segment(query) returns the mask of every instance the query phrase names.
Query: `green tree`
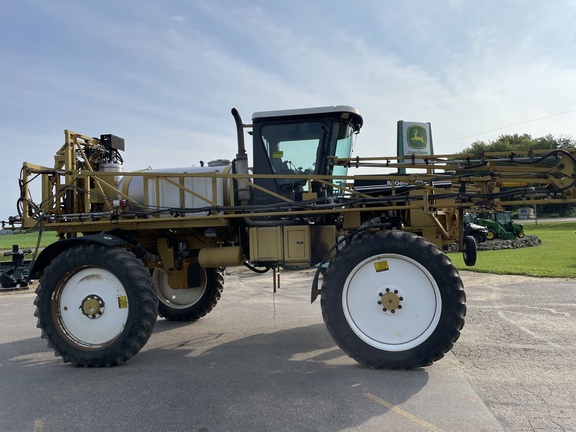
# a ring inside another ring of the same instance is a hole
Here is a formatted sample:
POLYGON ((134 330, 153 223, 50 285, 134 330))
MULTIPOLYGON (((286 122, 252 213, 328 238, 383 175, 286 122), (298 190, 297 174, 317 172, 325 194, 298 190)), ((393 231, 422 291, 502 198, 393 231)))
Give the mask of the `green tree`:
POLYGON ((515 151, 522 150, 559 149, 576 148, 576 141, 570 137, 564 137, 562 136, 557 138, 550 134, 539 138, 533 138, 528 134, 507 134, 499 136, 496 140, 487 142, 481 141, 477 141, 473 143, 461 153, 473 153, 477 154, 483 152, 492 152, 515 151))

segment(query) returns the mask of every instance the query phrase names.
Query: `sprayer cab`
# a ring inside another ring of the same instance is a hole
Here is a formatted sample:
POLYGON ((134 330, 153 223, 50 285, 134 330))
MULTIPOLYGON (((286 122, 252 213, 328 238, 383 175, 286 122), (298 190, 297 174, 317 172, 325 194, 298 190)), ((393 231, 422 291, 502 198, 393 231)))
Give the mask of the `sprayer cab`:
MULTIPOLYGON (((354 134, 358 133, 363 124, 363 120, 358 110, 347 106, 327 107, 276 111, 258 112, 253 114, 253 173, 257 175, 264 174, 274 175, 274 178, 254 178, 255 184, 284 197, 295 200, 301 200, 304 193, 314 192, 314 184, 309 184, 304 176, 325 175, 343 176, 347 175, 347 168, 333 165, 331 157, 350 158, 354 134)), ((252 198, 252 203, 258 205, 275 203, 282 200, 255 188, 252 198)), ((338 193, 338 189, 327 193, 338 193)))

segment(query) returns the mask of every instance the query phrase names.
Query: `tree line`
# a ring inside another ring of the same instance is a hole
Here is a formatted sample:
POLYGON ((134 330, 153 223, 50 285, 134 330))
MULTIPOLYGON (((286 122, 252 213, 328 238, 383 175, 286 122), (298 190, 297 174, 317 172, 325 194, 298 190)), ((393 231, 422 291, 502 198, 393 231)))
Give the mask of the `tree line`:
POLYGON ((576 148, 576 140, 570 137, 555 137, 550 134, 543 137, 535 138, 528 134, 509 134, 505 135, 500 135, 497 140, 486 142, 480 140, 473 143, 461 153, 473 153, 490 152, 509 151, 530 150, 561 149, 576 148))

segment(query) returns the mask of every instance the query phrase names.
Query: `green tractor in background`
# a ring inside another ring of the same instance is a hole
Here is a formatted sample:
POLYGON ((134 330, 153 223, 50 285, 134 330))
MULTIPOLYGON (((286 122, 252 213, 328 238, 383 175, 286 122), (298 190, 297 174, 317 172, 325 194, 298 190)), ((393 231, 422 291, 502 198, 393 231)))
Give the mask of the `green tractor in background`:
POLYGON ((474 222, 479 225, 484 226, 488 229, 487 239, 490 240, 497 238, 508 240, 513 240, 517 238, 522 238, 526 235, 523 230, 523 225, 512 222, 511 212, 507 211, 503 212, 491 212, 488 214, 488 218, 481 218, 474 215, 474 222))

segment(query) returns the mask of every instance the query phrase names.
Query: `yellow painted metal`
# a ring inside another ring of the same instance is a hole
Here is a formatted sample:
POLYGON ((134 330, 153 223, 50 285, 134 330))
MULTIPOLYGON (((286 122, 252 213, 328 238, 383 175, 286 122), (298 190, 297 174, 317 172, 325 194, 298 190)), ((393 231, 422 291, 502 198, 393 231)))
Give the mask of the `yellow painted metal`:
POLYGON ((317 193, 313 192, 304 192, 302 195, 302 199, 303 201, 314 200, 318 198, 317 193))
POLYGON ((277 226, 275 227, 254 227, 249 229, 250 249, 250 261, 256 263, 278 263, 281 261, 283 252, 283 246, 282 227, 277 226))
POLYGON ((175 263, 174 250, 169 244, 168 238, 158 238, 157 241, 157 246, 160 257, 162 264, 162 266, 166 271, 175 267, 175 263))
POLYGON ((191 260, 183 260, 181 269, 171 269, 166 271, 167 275, 167 282, 171 289, 188 289, 188 269, 191 264, 191 260))
POLYGON ((345 212, 343 216, 343 228, 346 229, 353 229, 358 228, 361 224, 361 215, 362 211, 359 209, 355 209, 355 211, 345 212))
POLYGON ((200 266, 206 268, 240 266, 244 261, 244 252, 240 246, 224 246, 226 247, 204 248, 200 249, 198 257, 198 262, 200 266))
MULTIPOLYGON (((25 228, 37 228, 42 217, 42 228, 66 235, 105 231, 114 228, 138 233, 142 236, 162 237, 157 244, 164 268, 174 268, 174 256, 167 239, 175 229, 180 231, 179 237, 192 239, 191 229, 237 227, 241 218, 299 218, 304 226, 316 217, 337 214, 343 234, 359 227, 363 221, 387 212, 403 215, 404 229, 421 234, 440 246, 456 240, 458 235, 457 211, 467 209, 499 208, 509 205, 521 205, 576 203, 575 170, 574 159, 563 152, 551 167, 540 163, 530 163, 551 150, 525 152, 427 156, 424 163, 398 162, 399 157, 332 158, 334 164, 373 169, 382 173, 350 176, 280 175, 286 179, 302 180, 309 185, 302 198, 313 202, 318 195, 310 190, 313 182, 339 192, 350 203, 332 207, 303 206, 298 202, 255 184, 254 179, 281 177, 276 175, 232 174, 229 166, 220 172, 198 173, 164 173, 143 171, 122 173, 124 177, 121 190, 115 180, 119 173, 95 171, 88 158, 89 150, 97 148, 99 140, 67 130, 64 144, 56 153, 53 168, 25 163, 22 172, 22 197, 20 201, 21 224, 25 228), (138 203, 127 193, 131 180, 138 177, 143 179, 144 197, 155 196, 157 204, 161 202, 160 184, 164 182, 178 189, 179 201, 184 204, 186 196, 192 196, 214 207, 214 211, 199 214, 189 213, 135 215, 134 210, 145 210, 149 202, 138 203), (282 208, 231 208, 235 203, 233 186, 235 182, 260 190, 286 205, 282 208), (508 187, 525 187, 527 192, 530 186, 559 190, 555 195, 533 195, 528 192, 517 197, 495 195, 508 187), (389 188, 378 193, 357 192, 353 187, 354 180, 389 182, 389 188), (186 179, 195 177, 208 180, 212 187, 206 196, 186 185, 186 179), (30 181, 37 176, 41 178, 42 200, 34 205, 30 198, 30 181), (390 169, 410 168, 409 174, 388 174, 390 169), (223 184, 224 206, 215 205, 223 198, 217 195, 218 184, 223 184), (460 185, 466 185, 467 195, 461 199, 456 199, 460 185), (115 197, 128 201, 128 207, 112 205, 115 197), (438 181, 445 181, 449 186, 437 186, 438 181), (403 185, 411 185, 412 191, 408 193, 403 185)), ((295 262, 321 253, 316 245, 318 237, 315 227, 308 236, 299 231, 277 231, 277 227, 259 227, 249 229, 250 258, 270 262, 277 262, 287 258, 295 262), (303 243, 305 251, 296 253, 303 243), (310 242, 313 250, 307 253, 310 242), (300 240, 291 240, 302 235, 300 240)), ((325 243, 335 242, 335 229, 321 240, 325 243)), ((210 249, 218 245, 203 244, 210 249)), ((576 149, 567 149, 573 156, 576 149)))
POLYGON ((310 262, 311 254, 310 225, 298 225, 294 226, 283 226, 284 245, 283 250, 283 262, 293 264, 305 264, 310 262))

